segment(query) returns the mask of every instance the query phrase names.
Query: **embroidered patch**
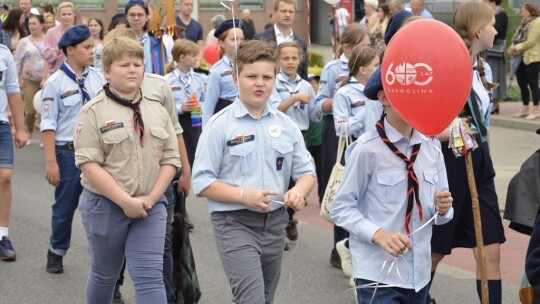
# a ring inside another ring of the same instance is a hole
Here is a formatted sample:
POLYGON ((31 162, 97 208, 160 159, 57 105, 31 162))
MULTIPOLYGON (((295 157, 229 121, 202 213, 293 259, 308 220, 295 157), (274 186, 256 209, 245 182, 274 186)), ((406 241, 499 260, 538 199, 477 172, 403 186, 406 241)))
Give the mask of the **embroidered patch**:
POLYGON ((345 75, 341 75, 336 78, 336 83, 339 83, 343 81, 347 76, 345 75))
POLYGON ((121 128, 124 128, 124 124, 121 122, 119 123, 114 123, 105 125, 107 126, 100 127, 100 130, 101 134, 104 134, 110 131, 121 128))
POLYGON ((173 91, 178 91, 182 89, 180 86, 172 86, 171 89, 173 91))
POLYGON ((285 88, 277 88, 277 92, 281 92, 279 93, 283 92, 287 92, 289 91, 285 88))
POLYGON ((78 123, 76 129, 76 134, 78 134, 82 133, 84 125, 83 123, 78 123))
POLYGON ((282 170, 283 162, 284 161, 284 157, 277 157, 276 160, 276 170, 278 171, 282 170))
POLYGON ((239 135, 241 136, 237 136, 235 139, 227 141, 227 146, 235 146, 241 144, 245 142, 249 142, 254 140, 255 136, 253 135, 249 135, 245 136, 239 135))
POLYGON ((44 103, 43 106, 43 110, 46 114, 48 112, 50 107, 49 103, 44 103))
POLYGON ((54 98, 48 97, 44 98, 43 97, 43 102, 50 101, 54 101, 54 98))
POLYGON ((365 102, 360 100, 359 100, 355 101, 355 102, 351 104, 351 108, 354 108, 365 105, 365 102))
POLYGON ((77 90, 69 90, 69 89, 65 91, 66 92, 59 97, 62 99, 66 98, 68 97, 79 93, 79 92, 78 88, 77 90))
POLYGON ((346 118, 342 116, 339 116, 337 119, 337 124, 342 124, 346 122, 346 118))
POLYGON ((220 76, 224 77, 222 76, 232 75, 233 71, 231 70, 227 70, 223 71, 220 75, 220 76))
POLYGON ((161 158, 163 154, 163 145, 161 145, 157 147, 157 152, 156 150, 157 156, 157 157, 161 158))

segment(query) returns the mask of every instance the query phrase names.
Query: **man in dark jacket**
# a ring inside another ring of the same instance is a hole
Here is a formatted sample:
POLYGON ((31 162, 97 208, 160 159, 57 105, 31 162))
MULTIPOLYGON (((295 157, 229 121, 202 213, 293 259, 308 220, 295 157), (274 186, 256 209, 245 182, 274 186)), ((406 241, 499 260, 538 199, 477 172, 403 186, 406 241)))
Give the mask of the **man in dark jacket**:
POLYGON ((253 39, 266 41, 278 45, 286 41, 296 41, 302 48, 304 53, 304 57, 298 68, 298 73, 302 78, 307 80, 307 46, 306 42, 295 34, 292 29, 292 24, 294 20, 296 8, 295 0, 274 0, 273 13, 275 23, 274 26, 270 27, 264 31, 256 34, 253 39))
POLYGON ((251 14, 249 9, 244 9, 242 12, 242 28, 244 35, 244 40, 252 40, 256 32, 253 20, 250 17, 251 14))

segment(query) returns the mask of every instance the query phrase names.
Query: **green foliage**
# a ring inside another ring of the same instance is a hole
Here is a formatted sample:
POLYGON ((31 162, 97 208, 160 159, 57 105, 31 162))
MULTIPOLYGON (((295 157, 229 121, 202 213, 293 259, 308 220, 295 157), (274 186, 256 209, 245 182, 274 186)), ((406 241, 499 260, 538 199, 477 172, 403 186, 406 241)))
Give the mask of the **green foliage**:
POLYGON ((520 101, 521 99, 521 93, 518 85, 517 84, 515 79, 514 79, 512 84, 511 85, 507 87, 507 92, 506 96, 505 101, 520 101))
POLYGON ((316 66, 320 66, 320 67, 324 66, 323 57, 324 56, 320 53, 315 52, 311 51, 308 51, 308 66, 311 67, 316 66))

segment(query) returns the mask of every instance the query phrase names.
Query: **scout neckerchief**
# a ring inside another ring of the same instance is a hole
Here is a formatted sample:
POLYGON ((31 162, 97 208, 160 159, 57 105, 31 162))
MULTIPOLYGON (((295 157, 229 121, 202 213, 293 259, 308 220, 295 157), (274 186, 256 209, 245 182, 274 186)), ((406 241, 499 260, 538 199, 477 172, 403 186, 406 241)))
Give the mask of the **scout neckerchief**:
MULTIPOLYGON (((468 109, 469 114, 473 117, 473 123, 478 130, 480 136, 481 142, 485 142, 487 139, 487 129, 485 125, 485 120, 483 116, 479 107, 477 96, 473 88, 471 90, 466 106, 466 112, 468 109)), ((481 77, 476 72, 473 77, 481 77)), ((477 67, 473 67, 473 70, 477 70, 477 67)))
POLYGON ((297 74, 295 79, 293 81, 295 84, 294 90, 288 80, 286 76, 281 72, 277 74, 277 80, 279 80, 281 84, 285 87, 290 94, 291 95, 296 94, 300 91, 301 87, 301 82, 302 78, 297 74))
POLYGON ((413 150, 410 159, 398 150, 398 149, 388 138, 384 126, 384 119, 386 115, 383 112, 382 118, 376 123, 376 128, 380 137, 390 150, 404 161, 406 165, 408 180, 408 188, 407 192, 408 200, 405 221, 405 226, 408 236, 411 231, 409 227, 410 220, 412 213, 415 199, 420 219, 421 221, 423 217, 423 212, 419 197, 419 183, 413 167, 416 159, 420 151, 420 143, 413 145, 413 150))
POLYGON ((64 62, 59 68, 65 75, 79 85, 79 88, 81 92, 82 97, 83 105, 85 104, 91 99, 89 95, 88 91, 85 87, 84 82, 86 78, 88 75, 88 71, 87 69, 85 73, 83 73, 81 77, 77 77, 64 62))
POLYGON ((183 84, 186 96, 186 98, 189 98, 191 95, 190 85, 193 79, 190 70, 188 73, 184 73, 179 70, 179 79, 182 84, 183 84))
POLYGON ((110 90, 109 82, 104 86, 104 90, 107 97, 120 104, 127 107, 131 108, 134 112, 133 122, 134 126, 135 132, 140 131, 140 139, 141 147, 143 146, 144 130, 144 123, 142 118, 142 114, 140 108, 140 104, 142 100, 142 91, 139 89, 140 96, 138 100, 134 101, 123 98, 119 96, 110 90))

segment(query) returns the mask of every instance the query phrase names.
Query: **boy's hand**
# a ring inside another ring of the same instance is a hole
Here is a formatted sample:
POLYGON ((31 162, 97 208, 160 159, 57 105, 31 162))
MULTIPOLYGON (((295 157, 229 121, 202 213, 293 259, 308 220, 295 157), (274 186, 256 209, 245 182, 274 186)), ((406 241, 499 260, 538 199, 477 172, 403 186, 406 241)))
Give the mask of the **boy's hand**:
POLYGON ((49 184, 55 187, 60 179, 60 176, 59 167, 57 162, 47 162, 46 164, 45 173, 45 177, 49 184))
POLYGON ((146 210, 150 207, 143 199, 139 198, 135 197, 137 198, 131 198, 123 204, 122 208, 124 212, 127 217, 135 219, 142 218, 146 218, 147 214, 146 210))
POLYGON ((397 257, 405 252, 406 248, 407 249, 412 252, 412 245, 408 237, 399 232, 390 232, 385 230, 381 228, 374 234, 372 241, 383 248, 387 252, 392 256, 397 257))
POLYGON ((453 199, 450 192, 448 191, 443 191, 441 192, 437 191, 434 196, 435 208, 437 212, 439 215, 443 215, 447 213, 452 206, 453 199))
POLYGON ((284 197, 284 201, 285 205, 286 206, 295 210, 296 211, 300 211, 305 205, 305 201, 303 196, 293 188, 291 189, 285 193, 284 197))
POLYGON ((26 144, 28 140, 28 136, 24 130, 17 130, 15 136, 15 145, 17 149, 19 149, 23 148, 26 144))
POLYGON ((310 94, 304 93, 298 93, 300 94, 296 94, 296 96, 301 102, 305 104, 309 104, 311 102, 312 96, 310 94))
POLYGON ((269 190, 247 189, 243 189, 242 197, 241 199, 241 203, 249 207, 261 210, 263 212, 268 212, 269 204, 271 200, 268 196, 271 195, 277 195, 278 193, 274 191, 269 190))

